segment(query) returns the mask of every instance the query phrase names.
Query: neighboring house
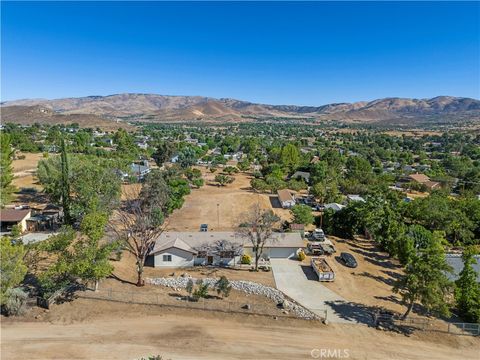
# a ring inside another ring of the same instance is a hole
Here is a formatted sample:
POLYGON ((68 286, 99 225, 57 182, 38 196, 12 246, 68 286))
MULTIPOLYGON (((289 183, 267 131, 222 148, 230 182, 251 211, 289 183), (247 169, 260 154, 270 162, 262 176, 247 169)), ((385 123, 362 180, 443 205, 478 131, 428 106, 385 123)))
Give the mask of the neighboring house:
POLYGON ((321 159, 317 156, 314 156, 310 162, 311 164, 315 164, 319 162, 320 160, 321 159))
POLYGON ((357 201, 364 202, 365 202, 365 199, 362 197, 358 195, 347 195, 347 202, 357 201))
POLYGON ((0 222, 1 232, 11 231, 13 226, 18 225, 22 233, 27 230, 27 221, 31 216, 31 209, 10 209, 6 208, 0 210, 0 222))
POLYGON ((277 190, 277 195, 282 208, 289 208, 293 207, 296 203, 296 202, 290 191, 287 189, 277 190))
POLYGON ((328 203, 330 204, 325 204, 324 207, 325 211, 327 209, 331 209, 335 211, 339 211, 341 210, 346 206, 341 204, 335 203, 328 203))
POLYGON ((440 189, 441 188, 441 184, 439 182, 433 181, 428 181, 423 184, 427 187, 427 189, 431 191, 436 189, 440 189))
MULTIPOLYGON (((147 161, 144 161, 142 164, 132 163, 130 167, 131 175, 135 177, 139 180, 143 180, 144 178, 151 170, 149 166, 147 161)), ((123 177, 128 177, 128 173, 127 175, 123 177)))
POLYGON ((296 171, 291 177, 291 179, 296 179, 294 180, 302 179, 305 183, 309 184, 310 180, 310 173, 308 172, 300 171, 296 171))
MULTIPOLYGON (((200 265, 225 266, 233 266, 239 263, 243 253, 253 256, 253 251, 251 243, 247 240, 234 232, 164 232, 158 238, 149 256, 148 263, 155 267, 190 267, 200 265)), ((296 256, 299 250, 305 247, 304 241, 299 233, 273 233, 270 240, 265 244, 262 257, 266 259, 271 258, 288 258, 296 256)))
MULTIPOLYGON (((463 269, 464 265, 461 254, 446 254, 446 260, 448 264, 452 267, 452 272, 446 274, 450 281, 454 281, 458 279, 460 273, 463 269)), ((480 283, 480 255, 474 256, 476 262, 472 265, 477 275, 477 283, 480 283)))
POLYGON ((408 176, 409 180, 422 184, 424 184, 429 181, 430 181, 430 179, 427 175, 418 173, 414 174, 411 174, 408 176))
POLYGON ((417 174, 412 174, 407 177, 411 181, 424 185, 427 189, 431 191, 432 190, 439 189, 442 185, 438 182, 430 180, 428 176, 424 174, 416 173, 417 174))

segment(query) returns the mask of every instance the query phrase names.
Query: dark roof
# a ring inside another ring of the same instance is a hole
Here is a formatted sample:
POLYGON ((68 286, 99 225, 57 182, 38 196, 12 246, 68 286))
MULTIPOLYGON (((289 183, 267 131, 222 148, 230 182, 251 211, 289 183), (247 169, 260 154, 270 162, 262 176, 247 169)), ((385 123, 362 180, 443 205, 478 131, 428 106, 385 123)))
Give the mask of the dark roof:
POLYGON ((26 209, 1 209, 0 214, 0 220, 3 222, 19 222, 23 220, 30 212, 32 210, 26 209))

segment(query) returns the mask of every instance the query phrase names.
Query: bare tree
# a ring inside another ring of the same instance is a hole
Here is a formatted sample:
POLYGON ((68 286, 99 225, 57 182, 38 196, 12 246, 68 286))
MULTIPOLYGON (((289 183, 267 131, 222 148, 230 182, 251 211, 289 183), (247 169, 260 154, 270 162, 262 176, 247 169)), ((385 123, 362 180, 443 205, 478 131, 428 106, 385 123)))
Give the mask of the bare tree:
POLYGON ((274 225, 281 219, 270 210, 265 210, 260 207, 258 203, 252 206, 250 210, 243 215, 242 220, 238 228, 237 233, 240 237, 249 241, 252 245, 255 258, 255 271, 258 271, 258 264, 263 252, 264 246, 268 240, 273 240, 272 236, 274 225))
POLYGON ((125 200, 119 210, 115 212, 110 221, 109 227, 123 246, 125 250, 132 254, 136 258, 137 286, 144 286, 143 274, 145 261, 154 246, 156 241, 165 229, 166 225, 159 226, 157 220, 150 207, 142 206, 143 202, 138 197, 139 191, 138 189, 131 191, 125 191, 124 196, 125 200))

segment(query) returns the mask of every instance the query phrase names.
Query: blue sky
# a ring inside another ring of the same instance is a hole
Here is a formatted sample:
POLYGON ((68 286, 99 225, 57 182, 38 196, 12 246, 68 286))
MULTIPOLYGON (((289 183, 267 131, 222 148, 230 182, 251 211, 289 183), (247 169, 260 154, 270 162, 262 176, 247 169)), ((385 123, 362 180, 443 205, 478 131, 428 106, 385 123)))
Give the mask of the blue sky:
POLYGON ((334 102, 348 102, 395 96, 420 98, 447 95, 480 98, 480 6, 478 2, 407 2, 403 3, 389 2, 280 3, 266 2, 258 3, 112 2, 2 2, 1 100, 25 98, 55 98, 75 96, 104 95, 129 92, 227 97, 263 103, 282 104, 317 105, 334 102))

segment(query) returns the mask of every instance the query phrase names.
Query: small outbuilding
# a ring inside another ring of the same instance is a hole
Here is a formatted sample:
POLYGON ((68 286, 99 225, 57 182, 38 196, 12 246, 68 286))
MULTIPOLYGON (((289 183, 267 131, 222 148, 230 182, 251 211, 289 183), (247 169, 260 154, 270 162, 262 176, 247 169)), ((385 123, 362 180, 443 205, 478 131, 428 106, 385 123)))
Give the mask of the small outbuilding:
POLYGON ((283 209, 284 208, 289 208, 293 207, 296 203, 294 196, 291 193, 288 189, 281 189, 283 190, 278 190, 277 193, 278 199, 283 209))
POLYGON ((0 210, 0 220, 1 232, 7 232, 12 230, 12 227, 18 225, 22 233, 27 230, 27 221, 31 216, 31 209, 10 209, 6 208, 0 210))

